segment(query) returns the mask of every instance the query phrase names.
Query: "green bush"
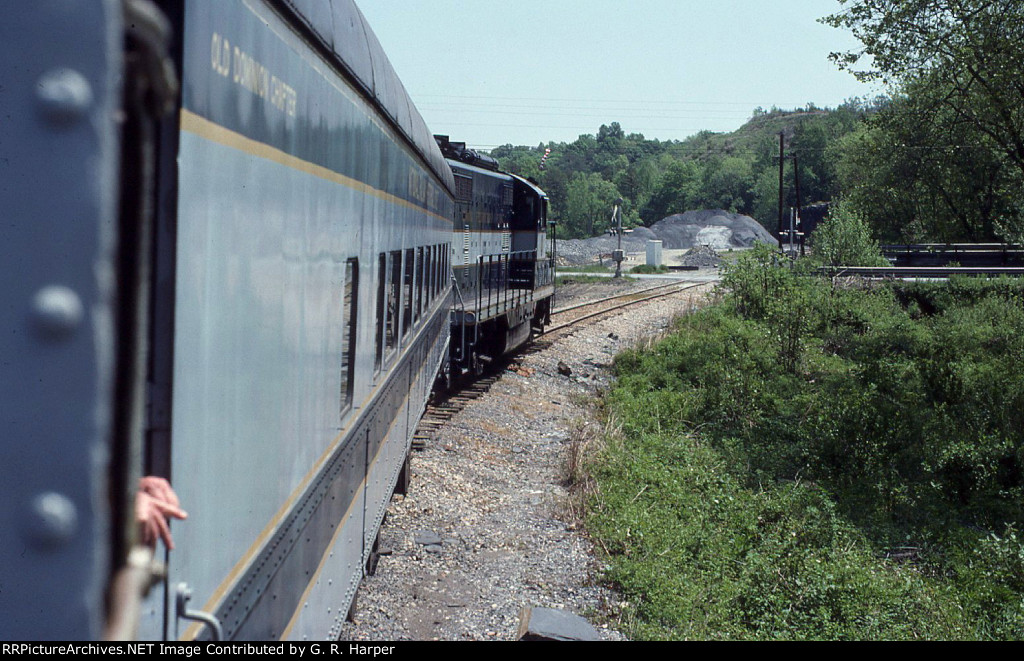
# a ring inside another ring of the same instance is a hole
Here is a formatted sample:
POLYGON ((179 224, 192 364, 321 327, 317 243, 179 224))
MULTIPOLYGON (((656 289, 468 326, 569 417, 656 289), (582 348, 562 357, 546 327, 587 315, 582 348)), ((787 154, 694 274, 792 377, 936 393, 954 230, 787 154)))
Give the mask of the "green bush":
POLYGON ((827 220, 816 228, 810 239, 814 255, 826 265, 837 266, 885 266, 889 263, 881 254, 878 244, 872 237, 869 223, 860 215, 840 202, 833 207, 827 220))
POLYGON ((630 269, 630 273, 639 274, 660 274, 669 272, 670 269, 665 265, 656 265, 643 264, 635 266, 630 269))
POLYGON ((734 264, 722 266, 722 284, 731 294, 730 301, 741 316, 750 319, 760 319, 765 316, 775 300, 792 285, 792 276, 788 270, 779 268, 784 259, 774 248, 763 243, 758 242, 749 250, 740 255, 734 264))
POLYGON ((615 359, 617 382, 607 396, 608 410, 622 422, 622 436, 602 458, 597 474, 603 501, 592 508, 591 528, 611 553, 609 578, 629 596, 637 636, 659 638, 1019 638, 1024 631, 1024 549, 1016 534, 1024 520, 1024 288, 1012 281, 959 280, 857 288, 803 275, 781 263, 771 249, 754 249, 743 255, 724 277, 729 292, 722 304, 680 319, 674 333, 649 351, 627 351, 615 359), (892 552, 905 560, 898 564, 883 559, 892 552))

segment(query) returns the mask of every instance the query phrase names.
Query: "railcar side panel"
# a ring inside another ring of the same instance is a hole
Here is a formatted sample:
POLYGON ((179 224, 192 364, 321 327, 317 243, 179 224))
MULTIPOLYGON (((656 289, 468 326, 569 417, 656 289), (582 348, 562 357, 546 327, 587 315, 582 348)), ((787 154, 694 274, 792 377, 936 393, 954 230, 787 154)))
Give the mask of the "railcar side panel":
MULTIPOLYGON (((304 42, 305 33, 260 0, 186 2, 179 174, 176 322, 171 453, 173 482, 191 516, 173 529, 178 549, 171 556, 171 586, 187 582, 195 596, 190 607, 217 614, 230 638, 323 637, 343 618, 363 572, 363 564, 406 453, 412 429, 447 339, 447 290, 438 293, 412 322, 400 313, 417 288, 414 257, 418 248, 446 245, 451 232, 451 201, 443 184, 332 64, 304 42), (400 265, 397 271, 377 269, 382 255, 400 265), (381 299, 387 318, 383 329, 374 311, 381 299), (354 311, 346 304, 346 285, 359 302, 354 311), (349 329, 356 334, 351 350, 344 340, 349 329), (414 362, 426 356, 435 361, 432 367, 414 362)), ((167 636, 191 638, 200 629, 171 615, 167 636)), ((151 628, 161 615, 156 604, 150 610, 151 628)))

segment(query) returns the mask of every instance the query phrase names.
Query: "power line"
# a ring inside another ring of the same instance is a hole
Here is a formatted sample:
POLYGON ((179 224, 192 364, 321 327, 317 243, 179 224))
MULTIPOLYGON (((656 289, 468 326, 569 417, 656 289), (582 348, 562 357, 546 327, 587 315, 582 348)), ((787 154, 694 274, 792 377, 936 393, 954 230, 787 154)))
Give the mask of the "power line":
MULTIPOLYGON (((727 145, 695 145, 682 148, 686 141, 660 140, 658 146, 664 149, 664 153, 691 155, 724 154, 729 155, 763 155, 772 151, 768 147, 759 150, 734 148, 727 145), (671 145, 668 149, 662 146, 671 145)), ((921 153, 932 152, 952 153, 956 151, 975 150, 989 151, 998 153, 999 149, 977 144, 957 144, 955 145, 915 146, 903 145, 891 150, 908 151, 921 153)), ((786 150, 800 154, 826 152, 830 147, 795 147, 789 144, 786 150)), ((629 153, 643 148, 642 143, 636 147, 624 147, 602 150, 617 153, 629 153)), ((507 146, 510 142, 498 145, 473 144, 473 148, 482 149, 491 149, 507 146)), ((526 149, 536 152, 537 147, 524 145, 513 145, 513 149, 526 149)), ((549 141, 543 144, 564 144, 568 146, 574 143, 557 143, 549 141)), ((560 156, 563 152, 555 151, 551 152, 553 156, 560 156)), ((713 135, 723 136, 728 134, 717 133, 713 135)), ((652 154, 657 157, 662 154, 652 154)))
POLYGON ((645 107, 652 105, 714 105, 741 106, 749 108, 759 107, 763 104, 758 102, 724 101, 710 101, 646 100, 642 99, 630 102, 621 100, 573 98, 506 96, 470 96, 443 94, 418 94, 413 97, 418 100, 431 98, 450 99, 470 99, 503 101, 536 101, 577 103, 591 105, 595 104, 624 103, 645 107))
POLYGON ((694 118, 745 119, 753 116, 750 112, 744 111, 715 110, 699 111, 681 110, 635 109, 617 107, 599 108, 559 108, 500 106, 460 105, 449 105, 429 103, 422 103, 417 106, 421 111, 426 110, 435 112, 488 114, 501 115, 571 116, 602 117, 621 115, 628 118, 643 117, 672 119, 673 118, 694 118))

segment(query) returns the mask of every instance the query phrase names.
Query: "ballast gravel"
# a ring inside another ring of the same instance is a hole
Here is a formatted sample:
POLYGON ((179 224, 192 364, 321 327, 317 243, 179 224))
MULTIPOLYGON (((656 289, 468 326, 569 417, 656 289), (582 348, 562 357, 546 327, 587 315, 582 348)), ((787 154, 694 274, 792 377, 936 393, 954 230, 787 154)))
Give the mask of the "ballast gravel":
MULTIPOLYGON (((547 346, 521 355, 486 393, 458 412, 424 450, 413 452, 410 494, 393 498, 381 536, 382 555, 375 575, 366 578, 359 592, 353 620, 342 627, 341 640, 515 640, 523 607, 561 608, 590 620, 604 640, 624 640, 616 626, 622 598, 600 583, 601 568, 592 544, 570 511, 566 469, 570 433, 574 426, 594 424, 586 402, 609 383, 612 359, 618 352, 666 329, 674 316, 684 314, 713 290, 713 284, 640 304, 582 326, 547 346), (569 376, 559 372, 559 362, 570 370, 569 376)), ((573 285, 560 289, 556 307, 604 296, 610 289, 647 288, 650 284, 640 281, 573 285)))

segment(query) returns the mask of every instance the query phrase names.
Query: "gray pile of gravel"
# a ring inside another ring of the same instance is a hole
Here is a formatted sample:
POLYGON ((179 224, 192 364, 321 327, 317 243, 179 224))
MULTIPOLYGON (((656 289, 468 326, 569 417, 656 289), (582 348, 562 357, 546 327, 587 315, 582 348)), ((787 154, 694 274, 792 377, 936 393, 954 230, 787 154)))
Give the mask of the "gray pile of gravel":
POLYGON ((723 261, 718 255, 715 249, 710 246, 703 245, 692 248, 679 259, 680 263, 684 266, 704 268, 715 268, 721 265, 723 261))
MULTIPOLYGON (((596 237, 584 239, 559 240, 557 246, 558 256, 563 264, 579 265, 586 264, 594 261, 598 255, 608 255, 619 246, 619 238, 614 235, 603 235, 596 237)), ((623 250, 627 252, 644 252, 649 240, 657 240, 658 236, 648 227, 640 227, 627 234, 623 235, 621 245, 623 250)))
POLYGON ((651 229, 663 243, 664 249, 689 249, 695 246, 706 245, 719 250, 750 247, 757 241, 777 246, 777 241, 767 230, 751 217, 722 210, 687 211, 686 213, 670 216, 654 224, 651 229))

